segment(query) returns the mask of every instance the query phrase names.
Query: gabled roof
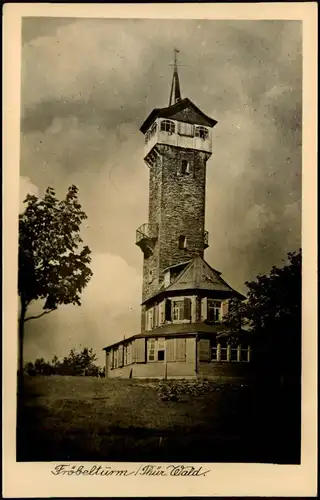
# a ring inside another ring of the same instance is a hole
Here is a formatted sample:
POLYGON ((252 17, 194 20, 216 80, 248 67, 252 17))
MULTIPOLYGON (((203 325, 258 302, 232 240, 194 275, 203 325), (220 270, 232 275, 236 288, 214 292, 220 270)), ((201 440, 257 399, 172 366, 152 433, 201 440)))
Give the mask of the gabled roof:
POLYGON ((189 98, 185 98, 180 100, 174 104, 168 107, 162 108, 157 108, 152 111, 146 119, 140 128, 140 131, 144 134, 148 129, 153 122, 159 117, 175 119, 179 121, 193 123, 193 124, 204 125, 210 127, 214 127, 217 123, 217 121, 205 115, 189 98))

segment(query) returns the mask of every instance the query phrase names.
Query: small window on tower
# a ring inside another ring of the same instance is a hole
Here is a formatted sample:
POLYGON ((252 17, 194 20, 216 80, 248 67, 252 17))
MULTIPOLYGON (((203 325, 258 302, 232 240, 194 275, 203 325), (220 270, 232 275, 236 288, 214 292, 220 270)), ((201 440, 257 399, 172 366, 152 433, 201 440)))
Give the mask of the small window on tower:
POLYGON ((186 175, 190 173, 190 164, 187 159, 183 159, 181 162, 181 173, 182 175, 186 175))
POLYGON ((175 124, 173 121, 169 120, 164 120, 162 121, 161 122, 161 131, 165 131, 171 134, 175 133, 175 124))
POLYGON ((208 139, 209 133, 207 128, 203 126, 197 126, 195 132, 195 136, 200 138, 204 140, 208 139))
POLYGON ((179 245, 179 249, 183 249, 186 248, 186 236, 182 235, 180 236, 179 237, 179 241, 178 239, 179 245))
POLYGON ((148 280, 149 284, 152 282, 153 278, 153 274, 152 270, 149 270, 148 280))

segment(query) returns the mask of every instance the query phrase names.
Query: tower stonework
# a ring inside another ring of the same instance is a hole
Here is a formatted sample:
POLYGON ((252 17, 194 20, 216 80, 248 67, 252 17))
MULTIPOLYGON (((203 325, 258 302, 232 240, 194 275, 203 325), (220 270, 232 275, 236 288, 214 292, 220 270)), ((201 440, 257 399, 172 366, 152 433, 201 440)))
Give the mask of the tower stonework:
POLYGON ((144 253, 143 278, 143 291, 142 296, 143 302, 148 297, 157 293, 164 280, 164 272, 168 267, 185 262, 198 255, 202 257, 207 246, 207 234, 205 230, 205 213, 206 163, 210 154, 204 152, 163 145, 159 145, 154 161, 150 166, 149 181, 149 212, 148 227, 154 229, 155 239, 152 250, 144 253), (183 161, 188 163, 188 173, 182 173, 183 161))

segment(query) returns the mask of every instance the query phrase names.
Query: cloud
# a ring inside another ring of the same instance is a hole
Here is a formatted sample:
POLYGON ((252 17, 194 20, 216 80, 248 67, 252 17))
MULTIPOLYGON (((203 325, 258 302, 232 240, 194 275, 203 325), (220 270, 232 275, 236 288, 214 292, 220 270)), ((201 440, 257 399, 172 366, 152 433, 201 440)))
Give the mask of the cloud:
MULTIPOLYGON (((92 256, 92 266, 93 276, 82 297, 82 306, 63 306, 43 317, 26 323, 26 337, 25 357, 32 360, 40 356, 51 359, 50 357, 54 354, 61 356, 67 355, 72 347, 87 346, 93 348, 98 355, 100 363, 104 362, 102 351, 103 347, 133 333, 138 333, 140 327, 138 298, 141 292, 142 283, 140 274, 126 263, 127 262, 118 256, 110 254, 97 254, 92 256)), ((27 315, 39 314, 41 310, 40 303, 34 303, 27 315)))

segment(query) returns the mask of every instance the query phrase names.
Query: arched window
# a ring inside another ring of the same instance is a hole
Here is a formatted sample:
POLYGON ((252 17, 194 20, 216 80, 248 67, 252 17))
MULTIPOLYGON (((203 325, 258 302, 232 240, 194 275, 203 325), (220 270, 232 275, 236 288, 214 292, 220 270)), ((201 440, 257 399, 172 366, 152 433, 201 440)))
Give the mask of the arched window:
POLYGON ((175 133, 175 124, 173 121, 169 120, 162 120, 161 123, 161 131, 165 131, 171 133, 171 134, 175 133))
POLYGON ((208 139, 209 133, 207 128, 203 126, 197 126, 195 129, 195 136, 205 140, 206 139, 208 139))

